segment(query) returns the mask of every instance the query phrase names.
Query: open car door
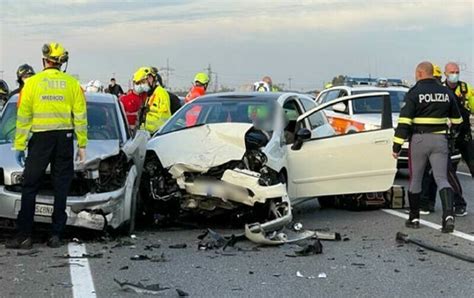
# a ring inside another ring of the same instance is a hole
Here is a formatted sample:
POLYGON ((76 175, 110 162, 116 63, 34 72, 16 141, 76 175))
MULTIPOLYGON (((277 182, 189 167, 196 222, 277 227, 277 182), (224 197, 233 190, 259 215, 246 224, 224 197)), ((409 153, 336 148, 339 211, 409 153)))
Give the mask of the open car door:
MULTIPOLYGON (((396 161, 392 156, 392 142, 394 131, 392 125, 390 96, 388 92, 373 93, 342 97, 317 107, 298 117, 297 122, 300 123, 316 112, 348 100, 362 100, 368 101, 380 100, 379 104, 381 117, 380 129, 318 138, 311 138, 311 132, 304 128, 297 130, 295 144, 287 145, 288 159, 288 184, 290 198, 314 197, 332 195, 386 191, 392 186, 397 171, 396 161)), ((304 127, 300 125, 296 127, 304 127)))

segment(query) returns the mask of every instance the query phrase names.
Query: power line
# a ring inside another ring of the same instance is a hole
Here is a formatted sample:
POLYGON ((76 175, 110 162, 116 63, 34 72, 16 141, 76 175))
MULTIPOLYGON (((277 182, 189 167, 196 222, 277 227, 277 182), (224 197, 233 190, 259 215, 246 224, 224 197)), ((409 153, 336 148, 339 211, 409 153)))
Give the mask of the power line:
POLYGON ((175 69, 170 67, 169 63, 169 59, 167 57, 166 62, 166 67, 163 67, 160 69, 165 71, 165 86, 169 87, 170 77, 170 76, 175 69))

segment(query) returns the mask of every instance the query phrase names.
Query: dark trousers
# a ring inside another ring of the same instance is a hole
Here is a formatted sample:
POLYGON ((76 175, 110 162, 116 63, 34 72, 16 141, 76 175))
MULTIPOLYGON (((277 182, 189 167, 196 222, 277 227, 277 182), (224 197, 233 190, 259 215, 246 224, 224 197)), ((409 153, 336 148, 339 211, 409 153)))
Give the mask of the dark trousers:
POLYGON ((54 188, 54 210, 52 216, 52 234, 59 236, 62 232, 67 221, 66 206, 67 197, 74 174, 73 153, 74 155, 73 140, 73 131, 61 130, 63 131, 51 131, 34 133, 28 143, 28 154, 24 171, 24 180, 22 188, 21 208, 17 218, 17 227, 19 232, 24 235, 31 235, 33 226, 36 200, 36 196, 42 183, 43 178, 46 169, 49 164, 51 165, 51 176, 54 188))
MULTIPOLYGON (((423 210, 434 210, 435 204, 436 202, 437 186, 431 170, 431 166, 428 164, 425 169, 422 184, 422 191, 420 197, 420 208, 423 210)), ((462 191, 462 187, 456 173, 458 167, 453 165, 449 158, 448 165, 448 180, 453 189, 454 195, 454 207, 466 207, 467 204, 463 197, 462 191)))

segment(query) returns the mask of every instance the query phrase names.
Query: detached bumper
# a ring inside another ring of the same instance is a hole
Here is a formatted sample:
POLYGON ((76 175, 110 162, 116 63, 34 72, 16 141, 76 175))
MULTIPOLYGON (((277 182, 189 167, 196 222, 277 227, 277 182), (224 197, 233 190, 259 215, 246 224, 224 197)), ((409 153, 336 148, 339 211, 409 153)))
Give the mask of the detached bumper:
MULTIPOLYGON (((84 196, 76 197, 68 197, 67 202, 66 212, 68 216, 67 225, 92 229, 97 230, 102 230, 107 226, 114 228, 118 227, 126 220, 125 216, 126 212, 125 203, 126 186, 114 191, 105 193, 89 193, 84 196)), ((0 217, 12 219, 16 219, 21 205, 21 193, 6 190, 4 186, 0 186, 0 217)), ((37 222, 50 223, 52 218, 48 214, 52 212, 52 208, 54 200, 53 196, 37 195, 36 200, 37 209, 34 220, 37 222)))

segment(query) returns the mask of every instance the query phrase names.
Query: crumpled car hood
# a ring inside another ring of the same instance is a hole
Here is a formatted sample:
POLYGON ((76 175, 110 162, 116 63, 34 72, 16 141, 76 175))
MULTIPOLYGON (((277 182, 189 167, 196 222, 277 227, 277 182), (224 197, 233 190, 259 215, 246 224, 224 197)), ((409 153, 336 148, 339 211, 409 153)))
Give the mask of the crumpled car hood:
MULTIPOLYGON (((76 163, 74 164, 75 170, 81 170, 85 168, 92 168, 97 166, 99 161, 111 156, 119 154, 120 148, 119 140, 89 140, 86 151, 86 161, 82 166, 76 163)), ((12 143, 5 143, 0 145, 0 168, 3 168, 5 180, 5 184, 11 184, 11 173, 16 172, 21 172, 24 170, 17 163, 15 159, 15 153, 12 149, 12 143)), ((73 147, 77 148, 76 142, 73 147)), ((74 154, 75 157, 76 152, 74 154)), ((48 167, 47 171, 49 171, 48 167)))
POLYGON ((174 166, 195 172, 205 172, 210 168, 221 165, 232 160, 238 160, 242 159, 246 151, 245 142, 245 135, 252 126, 252 124, 240 123, 218 123, 216 124, 209 124, 161 135, 149 141, 148 146, 148 150, 154 150, 159 158, 161 163, 164 168, 168 168, 174 166))

